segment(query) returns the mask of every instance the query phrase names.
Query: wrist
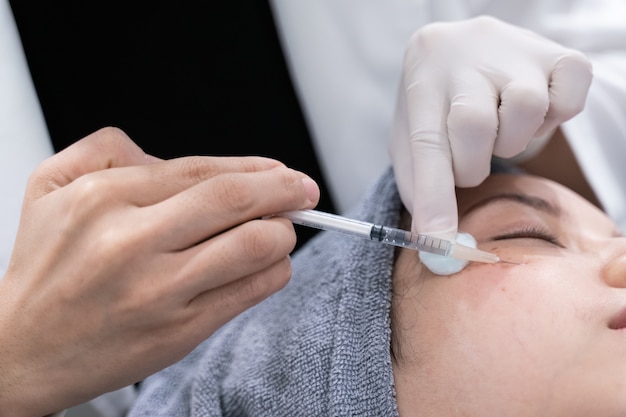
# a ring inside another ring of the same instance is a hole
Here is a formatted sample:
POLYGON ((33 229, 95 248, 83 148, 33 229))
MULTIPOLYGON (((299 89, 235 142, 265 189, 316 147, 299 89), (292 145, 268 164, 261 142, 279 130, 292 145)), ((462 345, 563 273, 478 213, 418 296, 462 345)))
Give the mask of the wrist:
MULTIPOLYGON (((46 401, 44 397, 38 394, 44 394, 35 388, 21 389, 13 389, 13 387, 7 387, 3 383, 0 389, 0 416, 23 417, 64 417, 66 413, 63 406, 55 404, 58 402, 56 398, 51 401, 46 401)), ((50 399, 55 397, 46 397, 50 399)))
POLYGON ((5 351, 3 350, 0 354, 3 358, 0 362, 0 372, 3 376, 0 379, 0 416, 23 417, 35 417, 48 416, 58 417, 53 412, 53 404, 46 408, 46 402, 40 399, 48 395, 32 382, 32 378, 26 376, 24 372, 19 372, 15 370, 13 366, 7 365, 5 351))
MULTIPOLYGON (((17 367, 7 366, 5 360, 0 360, 0 399, 0 417, 8 416, 15 417, 64 417, 66 408, 80 401, 72 401, 67 395, 67 383, 51 374, 46 375, 40 372, 30 373, 24 370, 8 369, 17 367)), ((13 363, 23 364, 26 362, 22 361, 13 363)), ((19 368, 28 368, 27 364, 19 368)))
POLYGON ((63 375, 59 374, 58 367, 38 366, 50 361, 45 356, 45 347, 36 348, 26 343, 25 338, 20 336, 24 332, 15 332, 16 326, 20 321, 13 313, 20 310, 10 306, 11 297, 6 295, 6 286, 0 285, 0 299, 6 301, 0 309, 0 416, 9 416, 13 417, 32 416, 40 417, 46 415, 57 416, 56 412, 68 406, 62 403, 63 393, 57 390, 64 388, 63 375))

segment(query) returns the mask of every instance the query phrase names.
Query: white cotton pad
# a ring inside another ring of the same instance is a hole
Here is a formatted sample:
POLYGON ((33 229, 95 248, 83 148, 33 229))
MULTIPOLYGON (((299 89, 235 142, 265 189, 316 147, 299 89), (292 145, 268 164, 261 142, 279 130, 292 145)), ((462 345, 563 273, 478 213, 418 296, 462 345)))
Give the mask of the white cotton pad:
MULTIPOLYGON (((433 273, 439 275, 450 275, 459 272, 467 265, 469 261, 461 259, 457 259, 449 256, 444 256, 420 251, 419 256, 423 264, 433 273)), ((469 247, 476 248, 476 240, 469 233, 458 233, 457 235, 456 242, 469 247)))

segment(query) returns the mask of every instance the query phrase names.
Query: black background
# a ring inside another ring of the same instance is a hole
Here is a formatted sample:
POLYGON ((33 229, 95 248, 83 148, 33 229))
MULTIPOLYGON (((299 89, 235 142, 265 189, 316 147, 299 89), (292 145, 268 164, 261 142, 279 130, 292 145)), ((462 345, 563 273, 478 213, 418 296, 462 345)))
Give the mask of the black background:
MULTIPOLYGON (((163 158, 191 155, 260 155, 276 158, 289 166, 307 173, 321 185, 322 193, 319 209, 335 212, 311 144, 309 134, 290 80, 268 4, 264 1, 222 2, 183 1, 179 2, 112 0, 104 2, 83 0, 51 2, 16 0, 11 3, 35 86, 55 149, 59 151, 71 143, 104 126, 115 126, 122 129, 147 152, 163 158)), ((298 229, 299 245, 316 233, 312 230, 298 229)))

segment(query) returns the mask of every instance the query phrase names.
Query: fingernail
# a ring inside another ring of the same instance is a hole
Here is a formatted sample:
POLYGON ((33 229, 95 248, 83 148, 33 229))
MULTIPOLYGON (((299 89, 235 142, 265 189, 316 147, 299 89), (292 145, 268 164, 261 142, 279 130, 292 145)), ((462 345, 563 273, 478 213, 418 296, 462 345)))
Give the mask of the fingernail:
POLYGON ((303 177, 302 181, 305 191, 310 202, 317 203, 319 199, 320 195, 320 191, 317 183, 308 177, 303 177))

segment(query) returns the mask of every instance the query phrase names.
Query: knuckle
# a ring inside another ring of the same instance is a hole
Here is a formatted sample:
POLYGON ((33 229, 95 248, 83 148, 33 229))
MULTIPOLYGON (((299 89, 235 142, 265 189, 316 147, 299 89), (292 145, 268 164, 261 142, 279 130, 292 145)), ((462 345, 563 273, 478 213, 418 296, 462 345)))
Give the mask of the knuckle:
POLYGON ((279 167, 285 167, 285 165, 281 162, 272 158, 259 156, 245 156, 243 157, 232 157, 233 160, 237 160, 240 164, 240 170, 244 172, 251 172, 262 171, 279 167))
POLYGON ((255 261, 260 260, 270 255, 273 251, 274 242, 270 239, 267 238, 264 228, 256 220, 248 223, 247 226, 246 237, 243 243, 244 256, 255 261))
POLYGON ((497 27, 497 26, 501 25, 501 21, 491 16, 487 15, 479 15, 469 20, 469 23, 478 27, 484 30, 497 27))
POLYGON ((240 296, 253 304, 256 304, 284 287, 288 282, 292 274, 291 263, 288 257, 284 257, 267 269, 258 274, 251 276, 246 279, 242 280, 240 288, 240 296))
POLYGON ((41 162, 30 175, 28 179, 26 196, 30 196, 34 189, 38 191, 32 196, 36 198, 46 194, 59 188, 57 178, 67 179, 67 175, 56 164, 53 156, 41 162))
POLYGON ((410 44, 423 45, 435 45, 439 39, 447 34, 449 25, 443 22, 434 22, 425 25, 421 28, 413 33, 410 39, 410 44))
POLYGON ((465 136, 471 138, 475 138, 479 139, 484 138, 492 139, 496 137, 498 126, 498 119, 496 113, 487 108, 482 108, 474 106, 458 105, 460 106, 452 106, 449 115, 447 125, 451 137, 456 137, 465 136))
POLYGON ((291 233, 285 233, 281 223, 281 229, 276 228, 277 221, 272 220, 256 220, 246 223, 246 235, 241 246, 245 257, 254 261, 258 261, 269 258, 275 258, 286 255, 294 248, 296 239, 293 226, 289 225, 291 229, 291 233))
POLYGON ((96 136, 108 140, 113 140, 124 141, 129 139, 128 135, 121 129, 117 127, 111 126, 106 126, 96 131, 96 136))
POLYGON ((412 61, 417 52, 424 52, 433 51, 438 49, 437 45, 442 43, 442 39, 447 35, 447 24, 440 22, 434 22, 426 25, 414 32, 412 34, 409 38, 408 44, 405 48, 405 60, 412 61))
POLYGON ((286 190, 291 198, 295 198, 299 202, 305 197, 305 193, 302 184, 302 176, 303 175, 292 169, 286 168, 280 168, 273 171, 278 175, 278 179, 280 184, 281 190, 286 190))
POLYGON ((253 206, 254 202, 252 185, 248 181, 243 181, 241 176, 236 174, 226 174, 216 177, 212 184, 212 191, 214 194, 214 201, 219 201, 225 210, 236 212, 247 212, 253 206))
POLYGON ((593 68, 592 64, 590 60, 583 52, 576 50, 571 49, 559 60, 560 62, 556 65, 560 64, 567 67, 571 70, 576 71, 579 80, 586 80, 590 82, 593 76, 593 68))
POLYGON ((505 92, 503 92, 503 98, 507 99, 510 103, 504 103, 508 106, 515 106, 516 110, 523 111, 528 113, 540 111, 545 113, 547 111, 549 104, 549 98, 548 93, 529 86, 521 85, 512 85, 507 87, 505 92))
POLYGON ((191 156, 182 158, 177 161, 181 164, 182 175, 190 179, 197 181, 201 181, 215 174, 212 169, 213 165, 210 158, 199 156, 191 156))
POLYGON ((292 169, 279 167, 262 173, 260 177, 251 180, 250 174, 242 173, 232 173, 220 175, 213 179, 211 191, 213 201, 220 202, 222 208, 228 211, 247 213, 253 211, 260 198, 267 198, 259 191, 262 189, 271 190, 276 201, 296 203, 301 203, 307 199, 306 194, 300 180, 303 176, 292 169), (260 186, 262 180, 263 187, 260 186))
POLYGON ((120 233, 119 229, 106 228, 108 229, 99 231, 98 236, 92 241, 92 249, 96 252, 103 265, 108 265, 108 267, 121 263, 125 258, 125 256, 131 254, 130 247, 134 246, 134 242, 128 235, 120 233))
POLYGON ((412 33, 405 49, 405 60, 409 61, 415 56, 415 52, 419 51, 426 52, 435 52, 445 50, 458 44, 458 31, 466 30, 469 32, 487 32, 492 31, 503 23, 495 18, 487 15, 481 15, 468 20, 460 25, 458 22, 435 22, 429 23, 412 33))
POLYGON ((94 174, 95 175, 85 175, 77 179, 71 184, 72 198, 68 200, 68 204, 71 206, 70 211, 74 216, 80 213, 90 213, 96 211, 100 208, 105 207, 110 200, 115 186, 106 176, 94 174))
POLYGON ((122 148, 129 142, 131 142, 131 140, 127 134, 121 129, 116 127, 111 126, 107 126, 102 128, 95 132, 92 136, 102 149, 118 149, 122 148))

